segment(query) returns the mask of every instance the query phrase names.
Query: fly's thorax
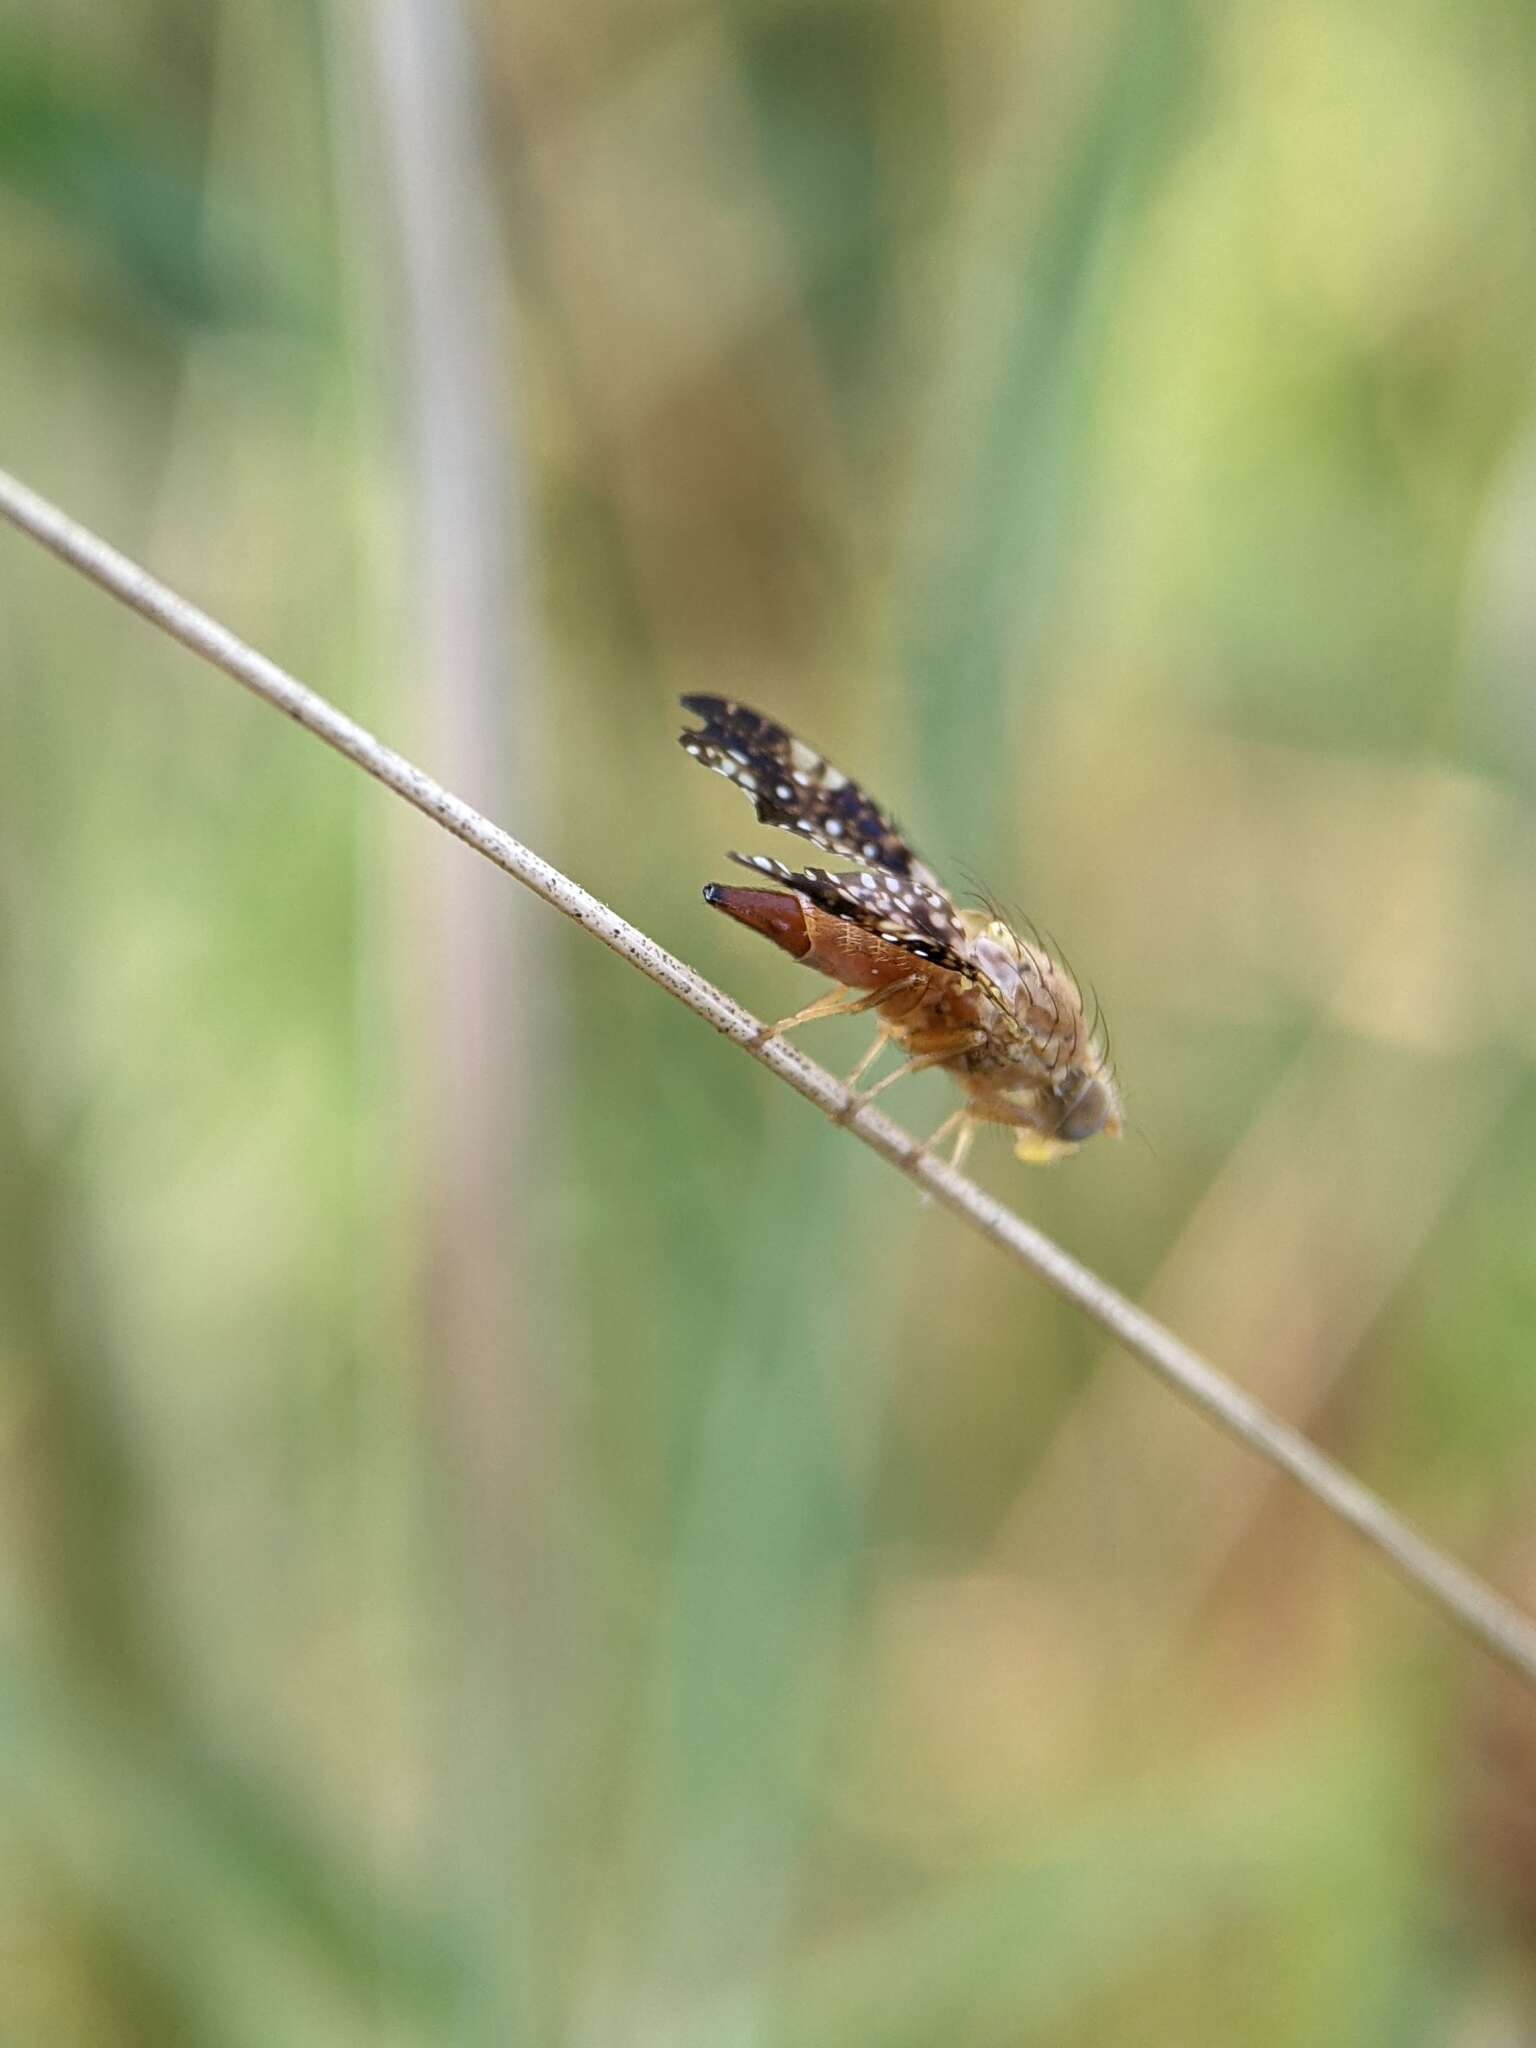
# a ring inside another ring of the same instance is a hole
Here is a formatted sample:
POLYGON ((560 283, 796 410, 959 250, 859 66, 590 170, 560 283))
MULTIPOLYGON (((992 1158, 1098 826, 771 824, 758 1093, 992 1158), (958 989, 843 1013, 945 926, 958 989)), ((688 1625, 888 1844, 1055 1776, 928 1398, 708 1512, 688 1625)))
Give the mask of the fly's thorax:
POLYGON ((1122 1113, 1117 1084, 1074 977, 1041 946, 1029 944, 999 920, 972 914, 971 953, 1008 1009, 1003 1028, 967 1058, 966 1084, 987 1119, 1018 1127, 1023 1155, 1036 1159, 1066 1156, 1093 1135, 1119 1135, 1122 1113))
POLYGON ((983 998, 978 1006, 980 1013, 976 1020, 987 1036, 955 1061, 955 1067, 968 1083, 994 1089, 1006 1089, 1026 1073, 1031 1077, 1045 1073, 1038 1058, 998 1014, 995 1007, 983 998))
POLYGON ((1019 1042, 1018 1061, 1026 1066, 1036 1059, 1053 1070, 1076 1056, 1092 1037, 1076 980, 1041 947, 1028 944, 999 919, 978 920, 970 942, 972 955, 993 986, 1006 1011, 1006 1022, 1019 1042))

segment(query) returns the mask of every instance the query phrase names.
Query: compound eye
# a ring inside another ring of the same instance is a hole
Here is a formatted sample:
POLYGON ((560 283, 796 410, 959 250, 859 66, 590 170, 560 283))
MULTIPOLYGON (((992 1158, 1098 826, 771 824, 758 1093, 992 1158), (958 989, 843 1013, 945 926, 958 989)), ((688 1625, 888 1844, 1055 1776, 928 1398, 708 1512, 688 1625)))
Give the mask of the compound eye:
POLYGON ((1069 1097, 1069 1106, 1056 1131, 1056 1136, 1069 1143, 1081 1143, 1102 1131, 1112 1116, 1114 1107, 1111 1091, 1100 1078, 1092 1078, 1081 1082, 1069 1097))

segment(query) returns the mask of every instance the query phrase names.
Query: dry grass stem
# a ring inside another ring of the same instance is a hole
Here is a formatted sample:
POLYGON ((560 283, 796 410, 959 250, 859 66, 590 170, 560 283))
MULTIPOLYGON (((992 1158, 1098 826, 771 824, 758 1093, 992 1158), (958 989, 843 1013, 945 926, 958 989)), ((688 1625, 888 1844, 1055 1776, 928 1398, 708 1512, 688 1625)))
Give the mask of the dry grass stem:
POLYGON ((1426 1540, 1347 1471, 1241 1391, 1181 1340, 1015 1213, 928 1153, 907 1133, 873 1108, 860 1107, 840 1081, 781 1042, 763 1043, 761 1023, 582 888, 264 656, 17 480, 0 470, 0 513, 75 569, 311 732, 590 933, 753 1057, 1109 1333, 1190 1406, 1302 1487, 1465 1633, 1536 1688, 1536 1626, 1508 1600, 1426 1540))

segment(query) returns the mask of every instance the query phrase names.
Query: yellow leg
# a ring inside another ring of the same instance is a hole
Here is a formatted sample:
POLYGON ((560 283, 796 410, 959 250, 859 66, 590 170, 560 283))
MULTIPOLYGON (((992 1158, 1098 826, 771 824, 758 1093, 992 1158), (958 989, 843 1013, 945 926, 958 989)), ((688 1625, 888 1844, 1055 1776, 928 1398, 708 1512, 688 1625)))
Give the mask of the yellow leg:
POLYGON ((924 1034, 922 1042, 929 1048, 910 1059, 866 1092, 860 1099, 863 1104, 871 1101, 895 1082, 951 1060, 959 1054, 985 1042, 986 1034, 977 1026, 963 1030, 941 1033, 924 1034))
POLYGON ((978 1121, 966 1106, 953 1113, 929 1138, 925 1150, 934 1152, 952 1132, 956 1133, 954 1145, 947 1163, 957 1172, 967 1155, 975 1135, 978 1121))
POLYGON ((964 1106, 952 1113, 931 1135, 925 1144, 925 1150, 934 1151, 961 1125, 967 1120, 969 1113, 964 1106))
POLYGON ((879 1006, 893 997, 919 985, 923 977, 915 973, 850 999, 848 991, 842 988, 833 990, 799 1012, 772 1025, 762 1035, 761 1043, 765 1044, 807 1023, 828 1017, 856 1015, 879 1006))
POLYGON ((855 1088, 864 1075, 875 1062, 886 1043, 885 1032, 881 1030, 856 1066, 845 1079, 845 1086, 851 1089, 855 1088))

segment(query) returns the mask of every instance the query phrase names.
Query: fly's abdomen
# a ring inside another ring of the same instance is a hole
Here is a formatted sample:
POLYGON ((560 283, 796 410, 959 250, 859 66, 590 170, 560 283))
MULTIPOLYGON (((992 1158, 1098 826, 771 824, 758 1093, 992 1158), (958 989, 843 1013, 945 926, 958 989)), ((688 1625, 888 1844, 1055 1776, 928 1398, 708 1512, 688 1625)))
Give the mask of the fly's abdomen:
POLYGON ((779 946, 804 965, 845 986, 874 991, 898 981, 910 981, 915 974, 932 975, 925 962, 879 934, 834 915, 806 899, 792 894, 711 883, 703 891, 707 902, 779 946))

